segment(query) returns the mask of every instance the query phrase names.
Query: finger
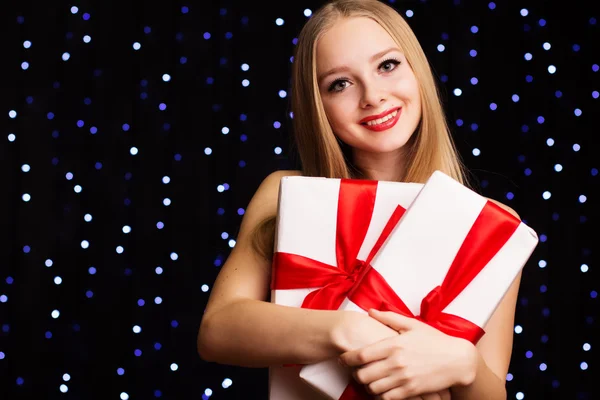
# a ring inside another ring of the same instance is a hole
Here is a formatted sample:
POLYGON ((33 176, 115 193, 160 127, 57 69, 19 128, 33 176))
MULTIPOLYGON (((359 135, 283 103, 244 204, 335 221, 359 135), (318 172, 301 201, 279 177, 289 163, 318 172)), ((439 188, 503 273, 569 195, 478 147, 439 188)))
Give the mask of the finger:
POLYGON ((392 394, 391 398, 401 398, 404 400, 451 400, 450 393, 448 389, 438 392, 434 393, 425 393, 415 396, 404 398, 399 396, 402 396, 399 391, 402 388, 397 386, 397 388, 389 391, 388 395, 392 394), (391 392, 397 393, 395 394, 391 392))
POLYGON ((360 366, 387 358, 394 351, 398 351, 398 343, 400 339, 398 336, 393 338, 388 338, 362 348, 344 353, 338 357, 340 361, 347 366, 354 367, 360 366), (393 344, 390 339, 394 340, 393 344))
POLYGON ((395 330, 399 332, 403 332, 414 328, 417 321, 416 319, 409 317, 390 311, 386 311, 382 312, 375 309, 369 309, 369 315, 373 318, 395 330))
POLYGON ((423 399, 424 400, 441 400, 442 398, 440 393, 439 392, 435 393, 421 394, 421 396, 423 399))
MULTIPOLYGON (((420 396, 414 396, 412 397, 410 397, 402 400, 424 400, 424 398, 420 396)), ((380 397, 377 398, 380 399, 380 397)))
POLYGON ((351 369, 352 373, 352 377, 359 383, 364 385, 368 385, 373 382, 377 381, 386 377, 388 368, 385 367, 385 361, 377 361, 372 363, 367 364, 361 367, 351 369))
POLYGON ((416 395, 420 392, 414 386, 409 383, 401 386, 397 386, 390 390, 379 395, 379 397, 385 396, 386 399, 401 399, 406 400, 410 399, 415 400, 422 400, 422 395, 416 395))
POLYGON ((437 393, 439 394, 441 400, 451 400, 451 393, 449 389, 446 389, 437 393))
POLYGON ((389 391, 394 388, 399 386, 400 383, 396 377, 393 377, 386 374, 381 378, 376 380, 372 380, 370 383, 366 384, 366 388, 367 392, 373 395, 379 395, 389 391))

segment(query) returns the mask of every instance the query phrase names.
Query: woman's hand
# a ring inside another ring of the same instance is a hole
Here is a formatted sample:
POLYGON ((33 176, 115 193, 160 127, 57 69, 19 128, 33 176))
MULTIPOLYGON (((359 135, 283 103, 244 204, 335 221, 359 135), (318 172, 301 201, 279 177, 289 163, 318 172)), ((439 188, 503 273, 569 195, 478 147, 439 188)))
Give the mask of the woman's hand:
POLYGON ((341 311, 341 317, 332 334, 334 343, 340 352, 340 354, 365 347, 381 340, 393 337, 398 336, 398 332, 368 315, 353 311, 341 311))
POLYGON ((340 356, 340 361, 353 369, 353 377, 360 383, 366 385, 367 391, 382 400, 409 399, 420 395, 424 400, 435 399, 445 390, 455 385, 468 385, 474 378, 477 359, 476 347, 466 340, 447 335, 416 319, 403 316, 393 312, 378 312, 373 310, 369 312, 369 316, 394 329, 398 334, 359 349, 348 351, 340 356), (434 393, 428 397, 424 397, 426 393, 434 393))

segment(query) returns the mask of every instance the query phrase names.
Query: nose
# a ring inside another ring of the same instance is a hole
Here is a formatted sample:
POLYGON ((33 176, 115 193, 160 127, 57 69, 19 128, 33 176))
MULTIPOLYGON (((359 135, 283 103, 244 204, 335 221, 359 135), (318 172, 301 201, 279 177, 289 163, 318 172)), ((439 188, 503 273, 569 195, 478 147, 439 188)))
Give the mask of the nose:
POLYGON ((363 89, 362 96, 360 102, 361 108, 378 108, 382 104, 386 102, 387 98, 387 93, 384 87, 380 84, 373 82, 368 82, 363 85, 363 89))

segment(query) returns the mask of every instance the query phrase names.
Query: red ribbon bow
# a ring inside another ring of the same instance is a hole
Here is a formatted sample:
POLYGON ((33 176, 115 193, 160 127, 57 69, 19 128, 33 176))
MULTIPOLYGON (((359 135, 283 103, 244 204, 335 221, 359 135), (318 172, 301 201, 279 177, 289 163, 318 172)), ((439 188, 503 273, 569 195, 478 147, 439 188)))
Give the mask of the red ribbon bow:
POLYGON ((370 263, 405 211, 404 207, 398 206, 390 218, 385 228, 365 261, 356 258, 366 235, 371 219, 374 207, 378 181, 342 179, 340 185, 337 218, 336 245, 336 266, 329 265, 300 255, 278 252, 274 254, 272 270, 271 289, 281 289, 318 288, 305 297, 302 308, 329 310, 337 310, 352 289, 356 287, 370 267, 370 263))

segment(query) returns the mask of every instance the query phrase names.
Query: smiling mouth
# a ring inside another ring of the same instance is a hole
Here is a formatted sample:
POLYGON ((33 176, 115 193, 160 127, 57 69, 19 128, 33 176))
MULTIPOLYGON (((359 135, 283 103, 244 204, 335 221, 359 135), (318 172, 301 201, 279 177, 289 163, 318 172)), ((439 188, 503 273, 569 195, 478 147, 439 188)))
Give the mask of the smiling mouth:
POLYGON ((374 120, 366 122, 361 123, 361 125, 368 126, 374 126, 382 124, 392 119, 396 116, 400 109, 396 109, 396 110, 392 112, 381 118, 374 120))
POLYGON ((398 108, 391 112, 380 118, 360 123, 365 129, 375 132, 383 132, 388 130, 394 127, 400 118, 403 112, 402 106, 398 108))

